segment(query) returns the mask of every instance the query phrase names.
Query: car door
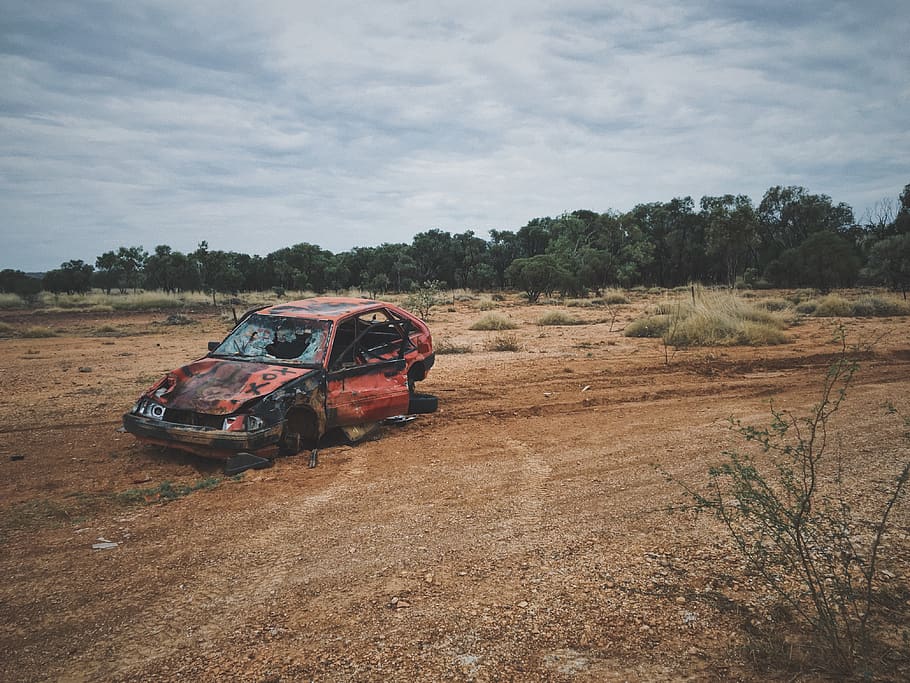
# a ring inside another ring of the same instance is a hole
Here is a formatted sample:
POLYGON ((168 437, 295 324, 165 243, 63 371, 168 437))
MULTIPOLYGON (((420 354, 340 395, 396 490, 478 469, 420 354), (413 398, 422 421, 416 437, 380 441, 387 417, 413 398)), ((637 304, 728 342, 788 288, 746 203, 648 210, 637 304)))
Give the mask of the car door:
POLYGON ((328 427, 345 426, 378 421, 387 417, 406 413, 410 399, 407 377, 407 362, 403 355, 411 344, 399 322, 393 319, 381 308, 343 320, 336 327, 329 363, 326 402, 328 427))

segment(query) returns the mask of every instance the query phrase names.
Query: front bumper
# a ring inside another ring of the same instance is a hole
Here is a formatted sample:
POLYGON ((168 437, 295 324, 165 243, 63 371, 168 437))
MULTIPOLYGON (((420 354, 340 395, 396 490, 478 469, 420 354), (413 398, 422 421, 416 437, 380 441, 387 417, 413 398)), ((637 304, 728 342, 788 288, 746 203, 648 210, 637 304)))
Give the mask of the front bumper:
POLYGON ((123 425, 126 430, 142 441, 182 449, 206 457, 225 459, 238 452, 255 452, 276 447, 280 439, 284 426, 283 422, 255 431, 228 431, 196 426, 177 424, 127 413, 123 415, 123 425))

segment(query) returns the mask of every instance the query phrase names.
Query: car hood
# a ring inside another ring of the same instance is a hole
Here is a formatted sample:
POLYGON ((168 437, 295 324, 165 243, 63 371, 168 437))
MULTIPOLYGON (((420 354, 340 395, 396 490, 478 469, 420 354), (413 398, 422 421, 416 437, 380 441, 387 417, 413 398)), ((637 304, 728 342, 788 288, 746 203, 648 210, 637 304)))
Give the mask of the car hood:
POLYGON ((320 371, 309 368, 299 368, 258 363, 208 358, 204 358, 171 372, 145 395, 169 408, 218 415, 225 415, 235 412, 245 404, 267 395, 292 381, 320 371))

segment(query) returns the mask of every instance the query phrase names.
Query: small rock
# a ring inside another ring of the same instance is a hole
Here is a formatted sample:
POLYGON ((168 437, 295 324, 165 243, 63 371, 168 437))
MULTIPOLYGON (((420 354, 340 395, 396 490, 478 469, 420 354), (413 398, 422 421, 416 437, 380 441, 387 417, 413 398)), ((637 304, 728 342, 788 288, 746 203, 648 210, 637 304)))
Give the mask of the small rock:
POLYGON ((10 456, 10 460, 13 461, 19 461, 24 460, 26 456, 23 454, 14 454, 10 456))
POLYGON ((101 550, 112 549, 118 547, 118 543, 109 541, 103 541, 92 544, 92 550, 101 550))
POLYGON ((591 387, 590 385, 586 385, 580 390, 583 392, 585 392, 591 389, 591 387))
POLYGON ((424 577, 424 581, 428 584, 433 584, 434 582, 435 577, 433 573, 431 572, 427 572, 424 577))
POLYGON ((527 607, 529 603, 526 601, 523 600, 518 603, 517 602, 517 606, 521 608, 525 608, 527 607))
POLYGON ((83 366, 78 368, 78 372, 83 373, 90 373, 94 370, 92 368, 87 366, 83 366))
POLYGON ((685 604, 686 602, 686 598, 682 596, 678 596, 676 599, 676 603, 679 604, 685 604))

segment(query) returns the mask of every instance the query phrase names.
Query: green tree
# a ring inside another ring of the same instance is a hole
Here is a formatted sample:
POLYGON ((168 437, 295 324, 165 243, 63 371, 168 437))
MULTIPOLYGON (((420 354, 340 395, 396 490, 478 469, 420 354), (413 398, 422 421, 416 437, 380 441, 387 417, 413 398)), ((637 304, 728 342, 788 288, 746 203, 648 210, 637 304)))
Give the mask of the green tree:
POLYGON ((490 264, 494 273, 495 282, 499 288, 504 288, 506 281, 506 271, 514 260, 521 257, 522 252, 516 235, 513 231, 490 229, 491 241, 489 248, 490 264))
POLYGON ((30 276, 19 270, 5 269, 0 272, 0 292, 10 293, 18 295, 27 301, 32 301, 39 294, 42 289, 42 283, 41 279, 30 276))
POLYGON ((542 294, 550 294, 564 285, 568 274, 558 264, 554 256, 547 254, 540 254, 529 258, 517 259, 507 268, 507 276, 513 285, 523 290, 531 303, 537 302, 542 294))
POLYGON ((88 292, 91 288, 91 280, 94 269, 90 264, 86 264, 81 260, 72 260, 62 263, 60 268, 49 271, 45 274, 42 282, 44 289, 57 294, 65 292, 71 294, 88 292))
POLYGON ((765 273, 768 280, 777 286, 811 286, 825 292, 835 287, 846 287, 854 284, 859 273, 860 259, 853 244, 840 235, 825 231, 810 234, 797 248, 785 250, 778 259, 770 263, 765 273))
POLYGON ((726 284, 732 288, 745 265, 753 248, 757 245, 757 220, 751 200, 747 195, 726 195, 717 197, 704 196, 701 200, 701 216, 704 226, 707 251, 708 255, 723 263, 726 284))
POLYGON ((413 237, 411 255, 416 267, 416 277, 420 282, 439 281, 447 287, 455 287, 456 261, 451 233, 437 229, 432 229, 425 232, 419 233, 413 237))
POLYGON ((202 287, 199 264, 181 252, 172 250, 169 245, 157 245, 152 254, 147 257, 144 268, 145 286, 154 289, 160 289, 170 293, 178 291, 186 291, 197 290, 202 287))
POLYGON ((907 299, 907 292, 910 287, 910 232, 881 240, 873 244, 869 252, 866 267, 863 272, 865 278, 875 283, 884 285, 893 290, 902 292, 904 298, 907 299))
POLYGON ((764 267, 785 250, 798 247, 811 233, 822 231, 837 233, 847 232, 854 223, 853 210, 845 203, 834 204, 829 196, 812 194, 802 187, 792 186, 788 187, 774 186, 766 192, 758 208, 759 266, 764 267))

